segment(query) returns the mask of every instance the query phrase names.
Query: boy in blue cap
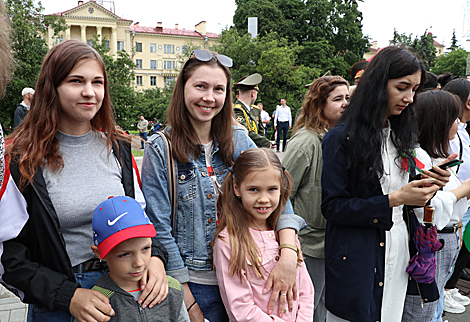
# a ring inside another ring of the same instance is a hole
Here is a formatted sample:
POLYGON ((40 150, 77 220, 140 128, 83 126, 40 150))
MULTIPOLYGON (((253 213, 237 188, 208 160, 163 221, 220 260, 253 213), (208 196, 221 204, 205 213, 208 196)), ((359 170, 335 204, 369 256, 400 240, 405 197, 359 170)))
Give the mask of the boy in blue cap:
POLYGON ((129 197, 120 196, 111 198, 103 202, 95 209, 92 223, 94 242, 92 249, 97 257, 107 262, 109 271, 102 276, 95 284, 94 289, 99 291, 108 297, 115 314, 110 321, 117 322, 141 321, 143 313, 146 321, 185 321, 189 322, 189 318, 183 302, 183 290, 181 284, 176 280, 168 276, 169 294, 163 301, 154 306, 143 309, 137 302, 141 293, 139 281, 146 272, 150 261, 151 255, 152 238, 156 236, 156 231, 153 225, 138 202, 129 197))

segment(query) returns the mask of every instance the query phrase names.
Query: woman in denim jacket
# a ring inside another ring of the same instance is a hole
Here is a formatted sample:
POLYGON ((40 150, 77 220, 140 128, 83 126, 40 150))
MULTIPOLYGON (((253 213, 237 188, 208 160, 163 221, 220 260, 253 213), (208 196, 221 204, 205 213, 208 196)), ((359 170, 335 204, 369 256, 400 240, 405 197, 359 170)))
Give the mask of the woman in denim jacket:
MULTIPOLYGON (((167 273, 181 282, 185 290, 184 300, 192 321, 203 322, 205 317, 212 322, 228 320, 220 295, 214 270, 212 268, 212 241, 218 219, 218 211, 217 202, 220 191, 220 184, 237 157, 245 150, 257 147, 242 128, 232 126, 231 74, 228 68, 232 66, 232 61, 229 57, 203 50, 195 50, 183 67, 176 82, 172 99, 168 112, 168 123, 170 127, 166 131, 171 140, 173 157, 177 162, 178 195, 175 231, 172 231, 170 200, 167 187, 166 158, 165 144, 161 136, 155 135, 151 137, 145 150, 142 168, 143 190, 147 203, 146 211, 157 230, 157 239, 164 244, 169 254, 167 273)), ((284 309, 287 301, 292 309, 292 298, 296 296, 296 290, 294 286, 297 254, 289 249, 282 249, 281 258, 266 285, 266 293, 274 285, 270 305, 271 310, 279 297, 280 308, 284 309)), ((292 205, 288 204, 284 210, 284 215, 277 228, 281 243, 295 244, 295 231, 304 227, 304 220, 293 215, 292 205)))

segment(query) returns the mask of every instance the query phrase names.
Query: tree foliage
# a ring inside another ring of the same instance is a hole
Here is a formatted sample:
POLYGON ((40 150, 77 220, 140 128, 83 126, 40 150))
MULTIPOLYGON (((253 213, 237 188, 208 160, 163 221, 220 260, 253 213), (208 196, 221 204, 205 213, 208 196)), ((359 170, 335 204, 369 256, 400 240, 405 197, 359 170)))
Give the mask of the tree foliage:
POLYGON ((463 77, 467 75, 466 71, 468 52, 461 48, 458 48, 450 52, 443 54, 435 60, 435 65, 432 72, 438 75, 448 72, 452 73, 453 76, 461 76, 463 77))
POLYGON ((233 19, 235 28, 243 36, 247 31, 247 17, 258 17, 259 37, 263 37, 271 32, 276 32, 279 36, 284 37, 290 42, 296 42, 303 47, 298 54, 299 64, 320 69, 325 71, 329 70, 334 74, 347 77, 351 66, 356 62, 361 60, 369 42, 368 38, 362 34, 362 14, 358 9, 358 0, 236 0, 237 8, 233 19), (316 55, 317 50, 321 51, 321 55, 316 55))
POLYGON ((406 33, 400 34, 394 29, 393 39, 389 41, 390 45, 394 45, 408 50, 418 55, 422 60, 424 64, 426 70, 430 70, 433 66, 436 58, 436 50, 434 46, 434 39, 431 33, 428 33, 427 28, 421 37, 416 36, 414 39, 412 38, 413 34, 406 35, 406 33))
MULTIPOLYGON (((42 65, 42 61, 48 50, 44 37, 46 27, 44 17, 42 13, 43 9, 40 3, 36 5, 32 0, 7 0, 5 3, 7 14, 11 20, 12 28, 11 38, 12 40, 12 47, 15 63, 15 67, 10 85, 7 87, 5 95, 0 102, 0 117, 4 127, 7 131, 12 124, 14 112, 18 103, 22 101, 21 91, 25 87, 30 87, 34 88, 42 65)), ((60 24, 58 21, 56 28, 61 28, 60 24)), ((51 22, 54 22, 51 17, 51 22)))
POLYGON ((252 39, 250 35, 245 33, 241 36, 236 28, 223 31, 219 43, 212 48, 216 52, 223 53, 233 59, 234 65, 231 69, 234 83, 242 77, 257 72, 261 74, 263 78, 262 82, 259 86, 261 90, 257 100, 263 102, 265 109, 269 112, 273 111, 281 98, 286 97, 289 106, 295 110, 301 107, 303 96, 306 90, 303 86, 321 75, 321 71, 317 68, 314 68, 297 64, 299 54, 303 48, 295 41, 290 41, 286 38, 281 36, 275 32, 270 32, 259 38, 257 37, 252 39))
POLYGON ((450 47, 446 48, 451 51, 455 50, 459 48, 458 43, 455 32, 455 27, 453 30, 453 34, 451 39, 451 43, 450 47))

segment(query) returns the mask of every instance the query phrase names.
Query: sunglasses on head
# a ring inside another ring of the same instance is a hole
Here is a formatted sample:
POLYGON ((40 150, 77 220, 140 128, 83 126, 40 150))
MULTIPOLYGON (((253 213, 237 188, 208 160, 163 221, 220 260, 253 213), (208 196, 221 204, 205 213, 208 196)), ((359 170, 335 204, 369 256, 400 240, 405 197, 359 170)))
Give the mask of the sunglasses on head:
POLYGON ((233 65, 233 60, 229 57, 224 55, 218 54, 214 54, 206 50, 194 50, 190 56, 194 56, 197 60, 206 62, 212 60, 210 59, 215 58, 217 62, 218 61, 223 65, 227 67, 232 67, 233 65))

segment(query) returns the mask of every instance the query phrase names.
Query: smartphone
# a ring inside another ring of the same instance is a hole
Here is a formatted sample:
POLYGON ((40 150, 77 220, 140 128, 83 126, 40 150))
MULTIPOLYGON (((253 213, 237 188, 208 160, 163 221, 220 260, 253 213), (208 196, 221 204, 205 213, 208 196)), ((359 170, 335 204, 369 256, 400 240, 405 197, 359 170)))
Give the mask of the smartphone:
MULTIPOLYGON (((449 161, 442 164, 438 166, 440 169, 447 170, 447 169, 463 163, 464 162, 463 160, 455 159, 450 161, 449 161)), ((423 178, 422 177, 420 173, 415 176, 411 178, 411 181, 415 180, 419 180, 423 178)), ((431 168, 428 171, 435 173, 437 172, 435 170, 431 168)))

